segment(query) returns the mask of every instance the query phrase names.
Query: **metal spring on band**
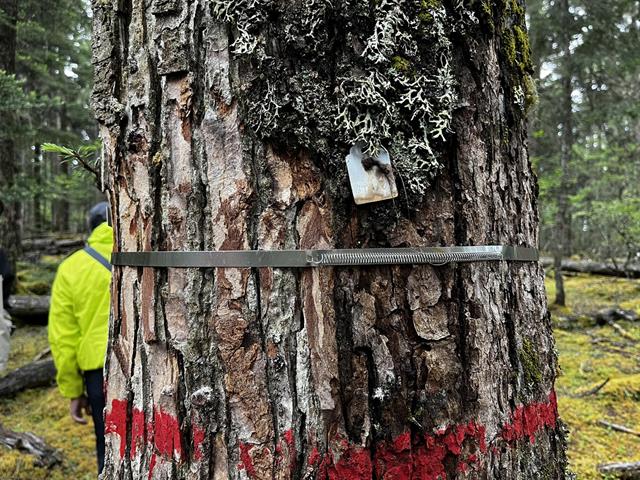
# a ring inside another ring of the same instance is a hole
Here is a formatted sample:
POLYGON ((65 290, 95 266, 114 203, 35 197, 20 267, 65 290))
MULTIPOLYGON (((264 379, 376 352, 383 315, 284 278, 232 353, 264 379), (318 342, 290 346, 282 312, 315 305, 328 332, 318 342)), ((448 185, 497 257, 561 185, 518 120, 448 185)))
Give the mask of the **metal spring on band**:
POLYGON ((421 264, 442 265, 454 262, 489 261, 502 260, 504 256, 500 253, 480 252, 396 252, 389 253, 365 251, 363 252, 336 252, 322 253, 319 259, 313 263, 324 265, 365 265, 388 264, 421 264))

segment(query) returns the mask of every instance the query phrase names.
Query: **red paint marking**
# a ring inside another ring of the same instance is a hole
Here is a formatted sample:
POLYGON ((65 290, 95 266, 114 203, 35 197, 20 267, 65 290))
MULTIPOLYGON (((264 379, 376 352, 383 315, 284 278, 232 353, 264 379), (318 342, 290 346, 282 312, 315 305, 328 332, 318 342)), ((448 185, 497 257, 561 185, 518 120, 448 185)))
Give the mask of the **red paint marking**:
MULTIPOLYGON (((490 448, 494 455, 501 454, 495 444, 486 445, 486 427, 472 421, 439 429, 433 434, 414 435, 404 432, 388 442, 379 442, 375 447, 375 456, 372 462, 369 448, 351 444, 343 437, 334 438, 330 449, 323 456, 315 444, 308 455, 308 466, 317 467, 316 478, 325 480, 370 480, 375 469, 376 477, 382 480, 446 480, 446 465, 456 465, 459 472, 466 473, 471 469, 480 467, 483 463, 479 454, 485 454, 490 448)), ((154 410, 153 421, 146 424, 143 411, 133 408, 131 414, 131 458, 135 456, 138 448, 152 444, 154 448, 149 467, 149 479, 159 458, 175 458, 183 460, 183 452, 179 421, 173 416, 159 409, 154 410)), ((556 393, 552 391, 547 401, 518 406, 504 425, 498 438, 510 444, 525 437, 533 444, 536 435, 547 427, 554 428, 558 418, 556 393)), ((120 437, 119 449, 121 458, 125 456, 128 421, 128 401, 114 399, 105 417, 105 433, 113 433, 120 437)), ((282 433, 282 441, 275 449, 275 459, 282 458, 285 444, 289 458, 291 473, 296 471, 297 454, 294 431, 288 430, 282 433)), ((249 478, 256 478, 257 473, 251 454, 254 445, 241 442, 239 469, 244 469, 249 478)), ((193 423, 192 432, 194 460, 204 459, 202 447, 205 437, 205 429, 193 423)))
POLYGON ((113 399, 111 410, 107 411, 105 418, 105 433, 114 433, 120 437, 120 450, 119 448, 120 458, 124 458, 126 447, 126 439, 127 417, 128 402, 124 400, 113 399))
POLYGON ((410 431, 401 434, 390 443, 384 442, 377 443, 375 461, 376 477, 397 480, 410 480, 413 478, 414 462, 414 456, 412 450, 410 431))
POLYGON ((297 453, 295 443, 295 439, 294 434, 292 429, 288 429, 283 433, 283 437, 287 446, 289 458, 289 464, 291 473, 295 472, 297 464, 297 453))
POLYGON ((205 431, 196 424, 192 424, 193 447, 194 449, 194 460, 202 460, 204 453, 202 449, 202 445, 204 441, 205 437, 205 431))
POLYGON ((241 442, 239 445, 240 450, 240 454, 241 464, 237 467, 244 468, 249 478, 254 478, 256 474, 255 466, 253 465, 253 461, 250 452, 253 447, 253 445, 241 442))
POLYGON ((144 446, 146 442, 145 433, 145 421, 144 412, 136 408, 134 408, 132 412, 131 442, 131 448, 130 457, 134 458, 136 453, 137 445, 144 446))
POLYGON ((181 441, 180 426, 177 419, 171 415, 159 409, 155 409, 153 426, 154 436, 154 444, 158 452, 162 455, 169 458, 175 454, 180 461, 183 453, 181 441))
POLYGON ((149 470, 148 479, 151 480, 156 463, 157 460, 156 453, 154 452, 151 457, 150 461, 149 470))
POLYGON ((527 405, 519 405, 511 415, 511 421, 503 425, 501 435, 504 440, 508 442, 514 442, 526 437, 528 437, 532 445, 535 441, 535 435, 546 427, 555 428, 558 415, 557 412, 557 399, 554 391, 549 396, 548 402, 534 403, 527 405))
POLYGON ((331 452, 325 459, 329 460, 326 464, 326 470, 329 480, 369 480, 372 478, 373 468, 370 451, 364 447, 350 445, 344 438, 339 441, 340 449, 340 458, 335 463, 331 452))
POLYGON ((386 480, 436 480, 446 478, 446 465, 448 459, 457 459, 459 469, 466 472, 477 461, 477 457, 474 453, 465 458, 462 450, 471 449, 486 451, 485 427, 472 422, 461 424, 439 429, 432 435, 416 436, 413 441, 409 432, 403 433, 390 442, 381 442, 376 447, 375 465, 377 477, 386 480))
POLYGON ((315 446, 314 446, 309 455, 308 460, 308 465, 310 466, 314 466, 318 464, 321 460, 321 455, 317 447, 315 446))

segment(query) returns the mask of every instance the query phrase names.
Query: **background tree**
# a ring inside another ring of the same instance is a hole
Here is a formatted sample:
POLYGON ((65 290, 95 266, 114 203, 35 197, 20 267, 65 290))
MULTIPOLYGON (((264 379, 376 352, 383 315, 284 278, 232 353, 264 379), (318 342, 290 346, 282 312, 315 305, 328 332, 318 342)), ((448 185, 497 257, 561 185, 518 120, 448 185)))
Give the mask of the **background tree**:
MULTIPOLYGON (((10 119, 0 124, 0 136, 12 145, 14 152, 13 181, 2 185, 2 197, 16 202, 17 210, 24 219, 23 225, 26 236, 39 235, 50 232, 86 231, 85 218, 87 207, 101 197, 93 186, 94 182, 75 161, 61 163, 56 156, 42 151, 41 145, 46 142, 55 142, 76 147, 95 138, 96 128, 88 104, 92 78, 90 59, 90 26, 89 7, 86 2, 48 2, 24 0, 16 3, 13 32, 15 37, 13 55, 14 62, 13 75, 1 76, 3 94, 0 103, 0 111, 10 119)), ((21 232, 19 221, 12 231, 21 232)), ((19 246, 18 238, 10 241, 19 246)))
POLYGON ((574 253, 597 259, 627 262, 637 260, 639 249, 640 214, 637 181, 640 164, 637 153, 638 131, 637 93, 635 87, 639 73, 636 52, 640 44, 637 2, 622 0, 599 2, 587 0, 569 0, 565 2, 544 1, 532 1, 530 10, 533 50, 537 57, 540 101, 531 126, 532 156, 541 180, 541 210, 543 215, 541 243, 548 250, 558 250, 561 244, 569 245, 562 254, 574 253), (563 157, 569 150, 562 146, 571 143, 570 168, 563 171, 563 157), (567 114, 567 100, 571 96, 571 129, 563 128, 567 114), (562 242, 557 238, 565 230, 571 231, 570 240, 562 242), (569 129, 572 133, 572 143, 566 140, 569 129))
MULTIPOLYGON (((17 173, 17 166, 14 143, 12 138, 0 130, 0 183, 3 187, 4 192, 0 197, 0 246, 6 250, 14 271, 20 244, 20 206, 11 195, 7 195, 6 191, 13 187, 17 173)), ((1 0, 0 5, 0 43, 3 47, 0 51, 0 92, 10 101, 20 96, 20 91, 16 86, 14 77, 15 69, 17 0, 1 0)), ((0 125, 10 125, 14 123, 13 114, 9 108, 1 108, 0 113, 0 125)))

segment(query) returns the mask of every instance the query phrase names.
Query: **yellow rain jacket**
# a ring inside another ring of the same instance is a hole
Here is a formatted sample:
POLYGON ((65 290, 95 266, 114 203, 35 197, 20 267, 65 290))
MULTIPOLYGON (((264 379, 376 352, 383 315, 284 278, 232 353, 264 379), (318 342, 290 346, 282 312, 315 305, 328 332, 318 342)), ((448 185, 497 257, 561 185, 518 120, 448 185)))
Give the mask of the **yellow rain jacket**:
MULTIPOLYGON (((71 255, 60 264, 53 284, 48 324, 48 335, 52 353, 57 370, 57 383, 62 396, 69 398, 77 398, 84 393, 82 371, 103 368, 108 338, 108 325, 110 306, 110 290, 111 272, 84 250, 80 250, 71 255)), ((87 243, 106 259, 110 260, 113 243, 113 229, 105 222, 94 229, 87 243)))

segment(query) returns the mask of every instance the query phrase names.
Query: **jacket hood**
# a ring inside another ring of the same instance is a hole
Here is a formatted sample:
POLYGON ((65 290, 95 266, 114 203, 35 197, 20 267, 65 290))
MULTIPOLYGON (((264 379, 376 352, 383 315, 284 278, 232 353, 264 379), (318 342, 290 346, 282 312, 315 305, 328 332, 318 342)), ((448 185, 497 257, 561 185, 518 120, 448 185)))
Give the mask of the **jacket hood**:
POLYGON ((107 222, 103 222, 103 223, 96 227, 91 234, 88 240, 89 245, 93 246, 96 244, 108 245, 110 248, 113 243, 113 229, 109 226, 107 222))

